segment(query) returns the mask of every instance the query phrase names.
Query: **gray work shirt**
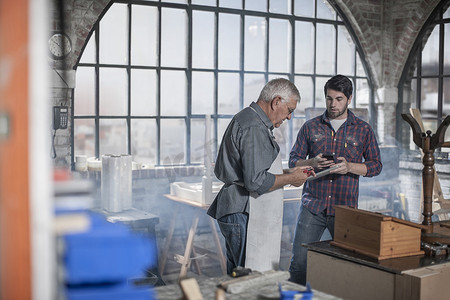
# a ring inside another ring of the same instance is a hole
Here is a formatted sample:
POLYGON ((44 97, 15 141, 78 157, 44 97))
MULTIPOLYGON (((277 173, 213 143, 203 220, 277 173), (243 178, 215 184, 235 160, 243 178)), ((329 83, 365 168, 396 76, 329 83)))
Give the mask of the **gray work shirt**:
POLYGON ((235 115, 228 126, 224 134, 215 165, 215 174, 224 184, 208 210, 207 214, 214 218, 219 219, 227 214, 249 212, 248 202, 250 192, 256 193, 256 196, 268 192, 275 182, 275 175, 268 172, 279 151, 279 147, 274 138, 272 133, 273 125, 261 107, 253 101, 250 106, 244 109, 235 115))

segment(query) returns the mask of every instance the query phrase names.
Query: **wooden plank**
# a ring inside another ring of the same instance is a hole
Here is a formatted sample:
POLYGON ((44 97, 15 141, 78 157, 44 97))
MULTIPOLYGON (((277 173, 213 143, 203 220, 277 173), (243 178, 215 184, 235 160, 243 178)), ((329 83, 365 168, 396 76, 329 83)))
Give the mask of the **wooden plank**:
POLYGON ((335 228, 334 241, 339 243, 346 244, 352 247, 358 248, 366 252, 371 253, 375 255, 379 255, 380 241, 380 232, 369 230, 363 227, 357 226, 348 226, 345 224, 335 223, 335 228))
POLYGON ((381 233, 381 243, 380 256, 387 256, 400 255, 410 253, 416 253, 420 251, 420 241, 421 233, 420 229, 411 227, 396 222, 390 221, 392 222, 384 222, 381 224, 382 228, 381 233))
POLYGON ((203 297, 198 284, 195 278, 189 278, 187 279, 181 280, 179 284, 181 288, 184 298, 184 299, 189 300, 203 300, 203 297))

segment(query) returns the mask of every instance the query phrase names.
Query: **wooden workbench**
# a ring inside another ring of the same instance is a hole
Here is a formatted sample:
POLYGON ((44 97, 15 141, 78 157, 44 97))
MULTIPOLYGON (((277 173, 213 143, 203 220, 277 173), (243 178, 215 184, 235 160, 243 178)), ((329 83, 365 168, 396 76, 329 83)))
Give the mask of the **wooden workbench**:
MULTIPOLYGON (((268 284, 267 286, 250 288, 249 289, 237 294, 226 293, 226 300, 242 300, 265 299, 279 299, 280 295, 279 292, 279 288, 277 284, 268 284)), ((225 276, 213 278, 201 277, 196 278, 201 292, 204 299, 215 299, 215 294, 219 283, 232 279, 229 275, 223 275, 225 276)), ((170 285, 157 287, 154 289, 158 300, 167 300, 182 299, 183 297, 181 289, 178 284, 172 284, 170 285)), ((334 300, 339 298, 316 290, 312 286, 313 294, 313 300, 334 300)), ((304 286, 299 285, 289 282, 281 282, 283 290, 291 289, 301 291, 306 290, 304 286)))
POLYGON ((321 291, 347 299, 359 299, 372 300, 379 299, 408 300, 443 299, 450 294, 450 286, 447 281, 450 276, 450 256, 412 256, 388 259, 379 261, 374 258, 335 246, 331 245, 329 241, 323 241, 304 245, 308 248, 307 271, 307 279, 313 287, 321 291))
POLYGON ((163 276, 170 247, 177 220, 179 219, 179 212, 187 207, 195 209, 191 219, 191 224, 189 228, 187 228, 188 234, 185 247, 184 255, 182 256, 178 254, 175 255, 175 260, 182 265, 181 266, 179 278, 184 278, 186 275, 192 261, 194 262, 197 272, 201 275, 202 273, 197 260, 193 259, 192 255, 196 251, 194 247, 194 238, 196 234, 199 221, 202 218, 206 218, 209 225, 214 242, 215 247, 214 251, 210 251, 203 249, 198 249, 210 257, 219 261, 223 274, 226 275, 226 259, 217 232, 215 221, 210 217, 206 215, 206 211, 210 206, 201 203, 178 197, 172 195, 166 194, 165 197, 177 204, 174 207, 165 243, 161 255, 159 264, 160 274, 163 276))

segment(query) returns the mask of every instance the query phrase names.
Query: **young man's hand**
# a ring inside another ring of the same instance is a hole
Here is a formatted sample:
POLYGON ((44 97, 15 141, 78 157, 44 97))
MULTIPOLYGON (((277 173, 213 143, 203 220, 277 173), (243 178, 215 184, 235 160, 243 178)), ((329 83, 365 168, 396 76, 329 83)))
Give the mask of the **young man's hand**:
POLYGON ((320 169, 325 169, 335 165, 335 163, 333 158, 331 155, 331 159, 326 157, 324 157, 322 153, 319 153, 317 156, 312 159, 312 167, 320 169))

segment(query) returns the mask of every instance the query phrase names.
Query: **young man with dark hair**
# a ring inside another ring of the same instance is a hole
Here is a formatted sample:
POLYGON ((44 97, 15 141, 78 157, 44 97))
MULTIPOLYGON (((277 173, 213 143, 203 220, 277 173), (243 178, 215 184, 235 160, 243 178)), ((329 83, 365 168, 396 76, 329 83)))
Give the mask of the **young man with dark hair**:
POLYGON ((290 153, 289 166, 310 166, 315 168, 316 172, 332 167, 330 174, 307 182, 303 185, 302 202, 295 233, 293 248, 293 254, 289 270, 291 275, 290 281, 306 285, 306 269, 307 249, 302 246, 303 243, 311 243, 319 240, 325 229, 329 230, 333 237, 334 231, 334 205, 344 205, 358 207, 359 176, 371 177, 380 174, 382 167, 379 149, 374 132, 369 124, 358 118, 348 109, 352 99, 353 90, 351 81, 346 76, 337 75, 328 80, 324 87, 326 102, 326 110, 322 115, 307 121, 300 130, 295 143, 290 153), (332 159, 327 159, 328 155, 332 159))

